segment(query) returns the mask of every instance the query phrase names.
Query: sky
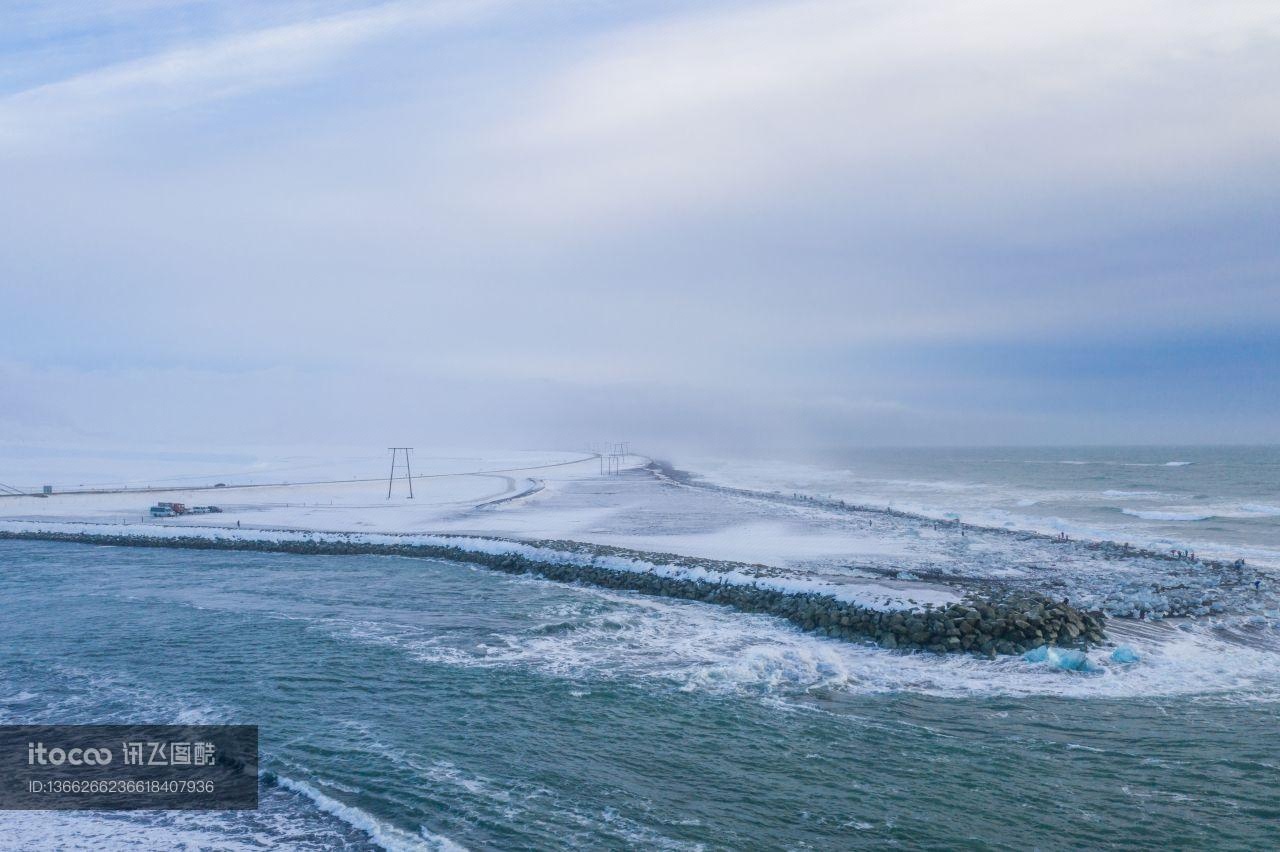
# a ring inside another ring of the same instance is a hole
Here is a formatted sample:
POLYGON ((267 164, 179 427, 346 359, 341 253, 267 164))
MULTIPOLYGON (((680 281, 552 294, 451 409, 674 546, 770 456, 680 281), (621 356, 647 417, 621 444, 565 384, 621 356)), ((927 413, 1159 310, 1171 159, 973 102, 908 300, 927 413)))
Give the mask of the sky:
POLYGON ((657 452, 682 447, 729 452, 877 444, 1265 443, 1280 437, 1280 4, 1263 2, 944 0, 602 3, 597 0, 291 1, 115 0, 17 3, 0 5, 0 443, 231 447, 304 443, 570 448, 612 438, 657 452))

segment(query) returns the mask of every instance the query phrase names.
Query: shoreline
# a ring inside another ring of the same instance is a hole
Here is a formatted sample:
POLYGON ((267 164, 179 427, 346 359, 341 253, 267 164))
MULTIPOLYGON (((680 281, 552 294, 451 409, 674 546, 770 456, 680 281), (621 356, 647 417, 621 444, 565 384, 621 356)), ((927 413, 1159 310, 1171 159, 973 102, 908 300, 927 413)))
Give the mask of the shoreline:
POLYGON ((976 524, 888 507, 878 507, 799 493, 789 494, 717 484, 698 474, 680 469, 665 461, 654 459, 642 468, 678 487, 696 488, 751 499, 757 499, 787 505, 823 508, 832 511, 872 514, 1017 538, 1069 545, 1102 552, 1104 556, 1118 558, 1144 558, 1202 566, 1219 570, 1229 570, 1243 567, 1244 559, 1237 560, 1239 564, 1218 559, 1208 559, 1175 554, 1106 539, 1064 538, 1036 530, 976 524))
MULTIPOLYGON (((467 551, 484 541, 542 562, 619 557, 626 572, 753 586, 825 596, 873 610, 996 604, 1017 597, 1040 606, 1072 605, 1080 630, 1088 636, 1084 613, 1139 620, 1248 614, 1273 606, 1269 581, 1259 570, 1239 563, 1178 555, 1086 537, 1073 539, 1030 529, 974 524, 881 506, 861 505, 808 492, 782 493, 718 483, 659 459, 640 456, 623 478, 638 496, 616 497, 617 489, 577 461, 523 466, 530 470, 561 469, 560 478, 506 477, 507 489, 496 495, 488 479, 438 489, 426 500, 369 503, 360 489, 312 489, 265 495, 253 502, 222 504, 233 516, 156 522, 133 514, 125 503, 73 497, 66 505, 0 520, 0 528, 175 537, 303 538, 379 542, 385 545, 464 543, 467 551), (593 527, 591 511, 618 509, 632 499, 649 526, 637 535, 624 519, 593 527), (760 547, 752 546, 752 524, 788 525, 793 517, 800 520, 760 547), (704 519, 693 527, 672 519, 672 505, 704 519), (730 532, 741 525, 745 539, 715 539, 730 532), (244 529, 227 528, 234 515, 246 519, 244 529), (503 512, 533 497, 532 506, 503 512), (816 545, 832 530, 832 544, 816 545)), ((974 650, 952 623, 936 633, 913 627, 895 632, 840 611, 829 624, 822 608, 814 614, 812 630, 832 627, 892 646, 933 648, 959 637, 962 650, 974 650)), ((1008 637, 980 629, 979 652, 989 639, 1007 640, 1006 651, 1058 633, 1043 629, 1008 637)), ((768 612, 785 617, 789 612, 770 601, 768 612)), ((446 483, 459 473, 429 477, 446 483)), ((693 590, 689 595, 704 599, 707 590, 693 590)), ((650 591, 645 580, 635 590, 650 591)))
POLYGON ((380 555, 435 559, 471 564, 508 574, 532 574, 550 580, 708 603, 784 618, 804 630, 848 641, 872 641, 885 648, 994 656, 1020 654, 1041 646, 1087 648, 1106 642, 1105 617, 1101 612, 1086 612, 1043 595, 981 596, 973 592, 957 599, 893 606, 867 598, 868 584, 846 586, 794 577, 760 566, 681 557, 575 542, 522 542, 503 538, 410 534, 323 533, 295 530, 275 530, 269 538, 256 531, 209 527, 163 527, 143 533, 123 534, 84 530, 89 524, 64 524, 65 530, 49 529, 49 524, 31 524, 25 529, 0 529, 0 540, 34 540, 92 545, 291 553, 302 555, 380 555))
MULTIPOLYGON (((1147 562, 1150 569, 1159 566, 1163 572, 1125 578, 1110 589, 1100 589, 1102 597, 1094 596, 1087 609, 1100 611, 1109 617, 1140 621, 1221 616, 1230 612, 1254 614, 1267 607, 1272 581, 1269 571, 1238 559, 1231 561, 1198 557, 1186 552, 1165 552, 1103 539, 1062 537, 1031 529, 975 524, 885 507, 863 505, 798 492, 789 494, 719 484, 655 459, 644 469, 656 478, 673 486, 783 506, 813 508, 842 515, 885 518, 946 531, 984 535, 1003 540, 1044 544, 1064 553, 1064 559, 1081 558, 1121 564, 1147 562)), ((1043 580, 1020 583, 912 568, 910 576, 933 582, 953 584, 994 595, 1017 590, 1029 594, 1042 594, 1043 580)), ((897 570, 862 564, 860 569, 885 576, 899 576, 897 570)))

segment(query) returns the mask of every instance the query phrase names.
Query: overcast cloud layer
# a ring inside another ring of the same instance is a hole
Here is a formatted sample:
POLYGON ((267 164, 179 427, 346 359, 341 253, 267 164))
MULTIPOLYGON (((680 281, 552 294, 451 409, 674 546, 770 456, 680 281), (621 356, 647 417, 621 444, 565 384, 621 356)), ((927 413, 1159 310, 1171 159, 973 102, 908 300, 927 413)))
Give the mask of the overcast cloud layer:
POLYGON ((486 442, 511 446, 573 446, 612 435, 650 447, 760 448, 863 443, 1265 442, 1280 433, 1280 10, 1276 2, 839 2, 500 2, 177 2, 106 0, 95 4, 19 2, 0 11, 0 434, 10 441, 262 443, 486 442))

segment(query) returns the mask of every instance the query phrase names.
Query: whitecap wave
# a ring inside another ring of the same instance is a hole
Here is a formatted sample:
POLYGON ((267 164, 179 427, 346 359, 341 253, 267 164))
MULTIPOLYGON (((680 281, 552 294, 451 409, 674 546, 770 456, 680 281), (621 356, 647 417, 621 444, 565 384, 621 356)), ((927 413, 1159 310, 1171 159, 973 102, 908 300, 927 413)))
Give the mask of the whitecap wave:
POLYGON ((151 818, 142 812, 120 814, 77 811, 10 811, 0 814, 0 848, 10 850, 50 849, 69 850, 194 849, 216 849, 236 852, 262 849, 261 843, 252 838, 235 837, 206 816, 175 812, 162 819, 151 818))
MULTIPOLYGON (((1178 467, 1189 466, 1195 463, 1188 461, 1142 462, 1107 460, 1083 460, 1067 459, 1058 461, 1056 464, 1081 466, 1086 465, 1094 465, 1124 467, 1178 467)), ((1023 463, 1032 464, 1038 464, 1043 462, 1028 460, 1023 463)))
POLYGON ((706 604, 648 598, 579 588, 580 598, 546 610, 543 623, 556 625, 554 630, 531 629, 494 637, 479 647, 469 638, 423 634, 415 639, 399 628, 383 630, 374 625, 327 625, 327 629, 344 629, 347 638, 389 645, 424 664, 471 667, 523 667, 564 680, 576 690, 585 682, 623 678, 646 681, 678 690, 754 696, 772 702, 808 696, 910 692, 944 697, 997 696, 1131 697, 1137 695, 1219 694, 1236 691, 1280 697, 1280 655, 1263 648, 1242 647, 1215 639, 1208 624, 1190 631, 1167 630, 1161 637, 1123 637, 1140 654, 1141 663, 1118 664, 1104 650, 1092 651, 1079 672, 1012 657, 989 660, 971 656, 886 651, 874 645, 818 637, 771 616, 750 615, 706 604), (599 598, 613 604, 602 611, 599 598))
POLYGON ((1121 510, 1124 514, 1140 518, 1144 520, 1167 521, 1204 521, 1215 516, 1211 513, 1191 511, 1145 510, 1125 508, 1121 510))
POLYGON ((282 776, 276 776, 279 786, 304 796, 315 806, 346 824, 367 834, 373 842, 390 852, 399 852, 403 850, 421 850, 425 852, 464 852, 465 848, 445 837, 422 830, 422 836, 418 837, 381 821, 361 809, 342 803, 321 792, 309 784, 282 776))
POLYGON ((352 848, 367 850, 371 843, 363 831, 313 807, 311 802, 294 801, 295 795, 272 788, 265 790, 257 810, 243 811, 7 811, 0 814, 0 850, 56 849, 101 852, 146 849, 215 849, 230 852, 255 852, 287 843, 287 847, 298 852, 316 852, 352 848))
POLYGON ((0 699, 0 704, 24 704, 38 697, 36 693, 24 690, 12 695, 0 699))
POLYGON ((1165 496, 1159 492, 1153 491, 1109 489, 1102 492, 1103 497, 1122 499, 1157 498, 1165 496))

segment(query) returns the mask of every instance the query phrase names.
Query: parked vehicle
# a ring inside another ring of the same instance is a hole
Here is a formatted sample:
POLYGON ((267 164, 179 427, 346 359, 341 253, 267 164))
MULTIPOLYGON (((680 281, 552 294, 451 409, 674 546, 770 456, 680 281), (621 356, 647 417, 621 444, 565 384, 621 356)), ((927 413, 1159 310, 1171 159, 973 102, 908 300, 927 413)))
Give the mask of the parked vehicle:
POLYGON ((199 506, 187 507, 184 503, 170 502, 159 502, 150 508, 150 512, 153 517, 171 517, 189 514, 222 513, 222 508, 215 506, 199 506))

